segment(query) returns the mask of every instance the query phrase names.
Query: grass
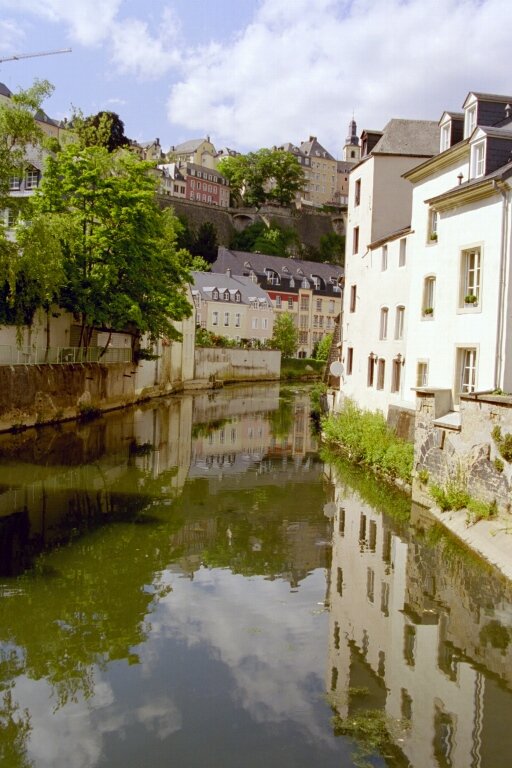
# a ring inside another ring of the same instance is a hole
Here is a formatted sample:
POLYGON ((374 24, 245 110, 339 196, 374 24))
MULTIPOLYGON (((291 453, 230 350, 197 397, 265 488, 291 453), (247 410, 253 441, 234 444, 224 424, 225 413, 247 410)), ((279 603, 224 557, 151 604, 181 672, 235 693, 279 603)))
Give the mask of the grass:
POLYGON ((335 415, 331 414, 322 420, 323 439, 331 449, 338 450, 352 461, 369 467, 378 473, 390 479, 399 478, 407 483, 411 483, 413 462, 413 445, 399 438, 389 426, 381 413, 361 410, 351 401, 347 399, 343 411, 335 415))
POLYGON ((290 380, 317 380, 321 378, 324 370, 325 363, 319 360, 307 358, 303 359, 293 358, 282 358, 281 363, 281 379, 290 380))

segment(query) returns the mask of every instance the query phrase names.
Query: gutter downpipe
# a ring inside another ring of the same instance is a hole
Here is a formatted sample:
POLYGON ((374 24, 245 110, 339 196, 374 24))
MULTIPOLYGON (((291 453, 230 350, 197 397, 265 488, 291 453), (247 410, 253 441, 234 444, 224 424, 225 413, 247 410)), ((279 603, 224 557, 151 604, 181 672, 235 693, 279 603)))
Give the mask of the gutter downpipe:
POLYGON ((507 284, 507 267, 508 233, 509 226, 508 225, 509 191, 506 186, 494 180, 493 184, 494 188, 501 193, 503 202, 502 211, 500 254, 500 278, 498 299, 497 318, 496 355, 495 361, 494 384, 494 389, 502 389, 503 361, 504 324, 505 306, 505 292, 507 284))

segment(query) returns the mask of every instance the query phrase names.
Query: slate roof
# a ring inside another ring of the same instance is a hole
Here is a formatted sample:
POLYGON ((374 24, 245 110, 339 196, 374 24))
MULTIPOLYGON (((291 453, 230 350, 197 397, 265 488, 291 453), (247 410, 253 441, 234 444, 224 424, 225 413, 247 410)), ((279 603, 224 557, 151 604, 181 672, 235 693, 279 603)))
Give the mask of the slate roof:
POLYGON ((173 147, 171 151, 178 153, 183 153, 194 152, 200 147, 203 142, 208 141, 208 139, 204 138, 196 139, 189 140, 173 147))
POLYGON ((10 90, 5 84, 1 83, 0 84, 0 94, 9 98, 12 96, 12 92, 10 90))
POLYGON ((230 276, 225 273, 203 272, 192 272, 193 283, 191 287, 193 293, 199 291, 205 301, 213 301, 212 294, 215 288, 219 291, 219 298, 214 301, 225 301, 223 296, 226 291, 229 291, 231 297, 230 301, 234 303, 234 295, 240 291, 241 301, 236 304, 249 304, 253 301, 263 302, 267 302, 270 308, 271 302, 267 292, 263 289, 249 277, 237 276, 230 276))
POLYGON ((387 154, 421 156, 429 157, 439 153, 439 127, 436 121, 399 119, 395 118, 389 121, 383 129, 382 136, 372 150, 371 154, 387 154))
POLYGON ((309 140, 301 143, 299 148, 300 152, 310 157, 317 157, 326 159, 334 161, 334 157, 319 143, 316 137, 311 136, 309 140))
POLYGON ((344 275, 344 271, 342 267, 335 265, 263 254, 231 250, 219 246, 217 259, 212 266, 212 271, 216 273, 225 273, 227 269, 231 269, 232 274, 240 274, 247 276, 253 271, 262 285, 268 290, 276 290, 268 280, 266 269, 278 274, 281 280, 280 289, 292 292, 298 293, 301 281, 305 278, 311 281, 313 275, 319 277, 323 282, 325 287, 315 291, 313 283, 310 284, 313 291, 325 295, 340 296, 339 291, 333 290, 344 275), (292 277, 296 284, 290 287, 290 281, 292 277))

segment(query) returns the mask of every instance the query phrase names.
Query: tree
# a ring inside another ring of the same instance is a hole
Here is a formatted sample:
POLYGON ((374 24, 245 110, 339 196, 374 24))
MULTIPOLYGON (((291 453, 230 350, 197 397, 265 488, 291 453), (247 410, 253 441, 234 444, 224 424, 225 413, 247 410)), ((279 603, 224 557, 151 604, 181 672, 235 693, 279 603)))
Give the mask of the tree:
POLYGON ((320 260, 324 263, 334 263, 344 267, 345 257, 345 237, 335 232, 331 232, 321 236, 320 241, 320 260))
POLYGON ((268 201, 288 205, 292 202, 296 194, 304 187, 305 179, 303 170, 295 157, 290 153, 283 150, 262 148, 256 152, 224 158, 220 162, 218 167, 220 172, 228 178, 234 202, 241 202, 245 205, 257 207, 268 201))
POLYGON ((277 315, 275 319, 272 339, 275 347, 280 350, 284 358, 290 358, 295 355, 298 345, 298 332, 291 314, 285 312, 277 315))
POLYGON ((110 111, 101 111, 96 114, 84 118, 80 112, 75 114, 72 121, 73 128, 79 137, 81 142, 85 146, 101 146, 106 147, 109 152, 113 152, 117 149, 130 145, 130 141, 124 132, 124 124, 118 114, 110 111))
POLYGON ((179 336, 172 322, 190 315, 192 310, 186 296, 185 285, 190 279, 188 253, 176 249, 177 222, 171 209, 160 210, 156 202, 154 178, 148 173, 151 164, 126 151, 108 152, 106 147, 70 144, 48 160, 40 191, 33 199, 29 221, 20 229, 20 239, 26 259, 25 267, 30 277, 39 279, 37 263, 45 258, 44 243, 51 243, 56 286, 49 279, 46 294, 47 302, 53 292, 54 301, 62 308, 81 315, 80 345, 87 348, 94 328, 132 332, 135 345, 142 334, 147 333, 153 338, 163 335, 173 339, 179 336))
POLYGON ((328 360, 329 354, 331 348, 333 336, 332 334, 327 334, 319 341, 316 347, 316 351, 314 357, 318 360, 326 362, 328 360))
POLYGON ((196 235, 193 239, 189 249, 191 254, 195 256, 201 256, 208 264, 213 264, 217 258, 218 252, 218 244, 217 231, 215 225, 211 222, 207 221, 202 223, 199 227, 196 235))

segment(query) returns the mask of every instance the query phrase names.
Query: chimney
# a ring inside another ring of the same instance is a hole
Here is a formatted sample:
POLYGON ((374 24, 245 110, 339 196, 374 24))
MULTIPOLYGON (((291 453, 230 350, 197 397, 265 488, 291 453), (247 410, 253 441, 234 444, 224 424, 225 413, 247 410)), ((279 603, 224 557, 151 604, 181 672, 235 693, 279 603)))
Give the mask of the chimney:
POLYGON ((228 267, 226 271, 226 274, 228 278, 231 278, 232 274, 231 273, 231 268, 228 267))
POLYGON ((510 118, 512 115, 512 105, 511 107, 510 103, 507 103, 505 107, 505 113, 506 119, 510 119, 510 118))

